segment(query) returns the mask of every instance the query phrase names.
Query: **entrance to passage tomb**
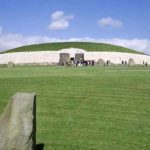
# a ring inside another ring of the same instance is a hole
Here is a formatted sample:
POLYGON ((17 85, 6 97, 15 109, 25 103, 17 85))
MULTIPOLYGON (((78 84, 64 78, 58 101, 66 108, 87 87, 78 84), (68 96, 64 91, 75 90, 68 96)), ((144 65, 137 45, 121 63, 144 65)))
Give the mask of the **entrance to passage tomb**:
POLYGON ((75 61, 80 62, 78 61, 84 60, 84 53, 76 53, 75 56, 75 61))

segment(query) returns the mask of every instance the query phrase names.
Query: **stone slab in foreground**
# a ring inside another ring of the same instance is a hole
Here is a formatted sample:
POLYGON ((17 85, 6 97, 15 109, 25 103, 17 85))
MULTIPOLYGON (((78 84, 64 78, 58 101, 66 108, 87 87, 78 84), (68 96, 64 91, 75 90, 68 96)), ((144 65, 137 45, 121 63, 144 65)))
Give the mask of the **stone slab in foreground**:
POLYGON ((17 93, 13 96, 12 96, 5 110, 0 119, 0 150, 33 150, 35 149, 36 139, 36 97, 35 93, 17 93))

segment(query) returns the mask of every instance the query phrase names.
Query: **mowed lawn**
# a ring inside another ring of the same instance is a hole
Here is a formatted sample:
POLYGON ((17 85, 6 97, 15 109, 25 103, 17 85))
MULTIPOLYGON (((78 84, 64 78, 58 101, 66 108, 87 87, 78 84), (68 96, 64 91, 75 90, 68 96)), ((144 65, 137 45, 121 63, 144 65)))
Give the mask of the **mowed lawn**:
POLYGON ((90 67, 80 68, 50 67, 18 67, 11 69, 0 67, 0 113, 1 115, 11 96, 17 92, 37 92, 37 144, 44 144, 44 150, 150 150, 150 67, 90 67))

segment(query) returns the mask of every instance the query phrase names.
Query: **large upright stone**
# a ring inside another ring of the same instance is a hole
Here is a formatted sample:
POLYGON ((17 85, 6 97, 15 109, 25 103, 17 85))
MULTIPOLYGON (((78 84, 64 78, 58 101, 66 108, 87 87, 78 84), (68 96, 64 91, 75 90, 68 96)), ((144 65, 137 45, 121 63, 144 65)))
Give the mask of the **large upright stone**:
POLYGON ((14 62, 10 61, 10 63, 9 61, 7 65, 8 67, 9 68, 14 68, 14 62))
POLYGON ((128 61, 128 65, 130 66, 134 66, 135 64, 133 57, 132 59, 131 57, 128 61))
POLYGON ((61 66, 65 66, 66 64, 66 60, 67 62, 70 58, 70 54, 68 53, 60 53, 60 57, 59 64, 61 66))
POLYGON ((97 65, 104 66, 105 65, 105 61, 103 59, 100 59, 97 61, 97 65))
POLYGON ((36 97, 34 93, 16 93, 11 99, 8 104, 1 118, 0 119, 0 150, 33 150, 35 149, 36 139, 36 97))

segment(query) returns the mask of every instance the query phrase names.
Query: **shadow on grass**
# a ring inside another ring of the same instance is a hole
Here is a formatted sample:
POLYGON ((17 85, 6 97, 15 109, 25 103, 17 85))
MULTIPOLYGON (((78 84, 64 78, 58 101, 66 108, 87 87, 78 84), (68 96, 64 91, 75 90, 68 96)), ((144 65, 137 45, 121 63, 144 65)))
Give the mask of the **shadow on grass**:
POLYGON ((36 144, 36 150, 44 150, 44 144, 42 143, 38 144, 36 144))

